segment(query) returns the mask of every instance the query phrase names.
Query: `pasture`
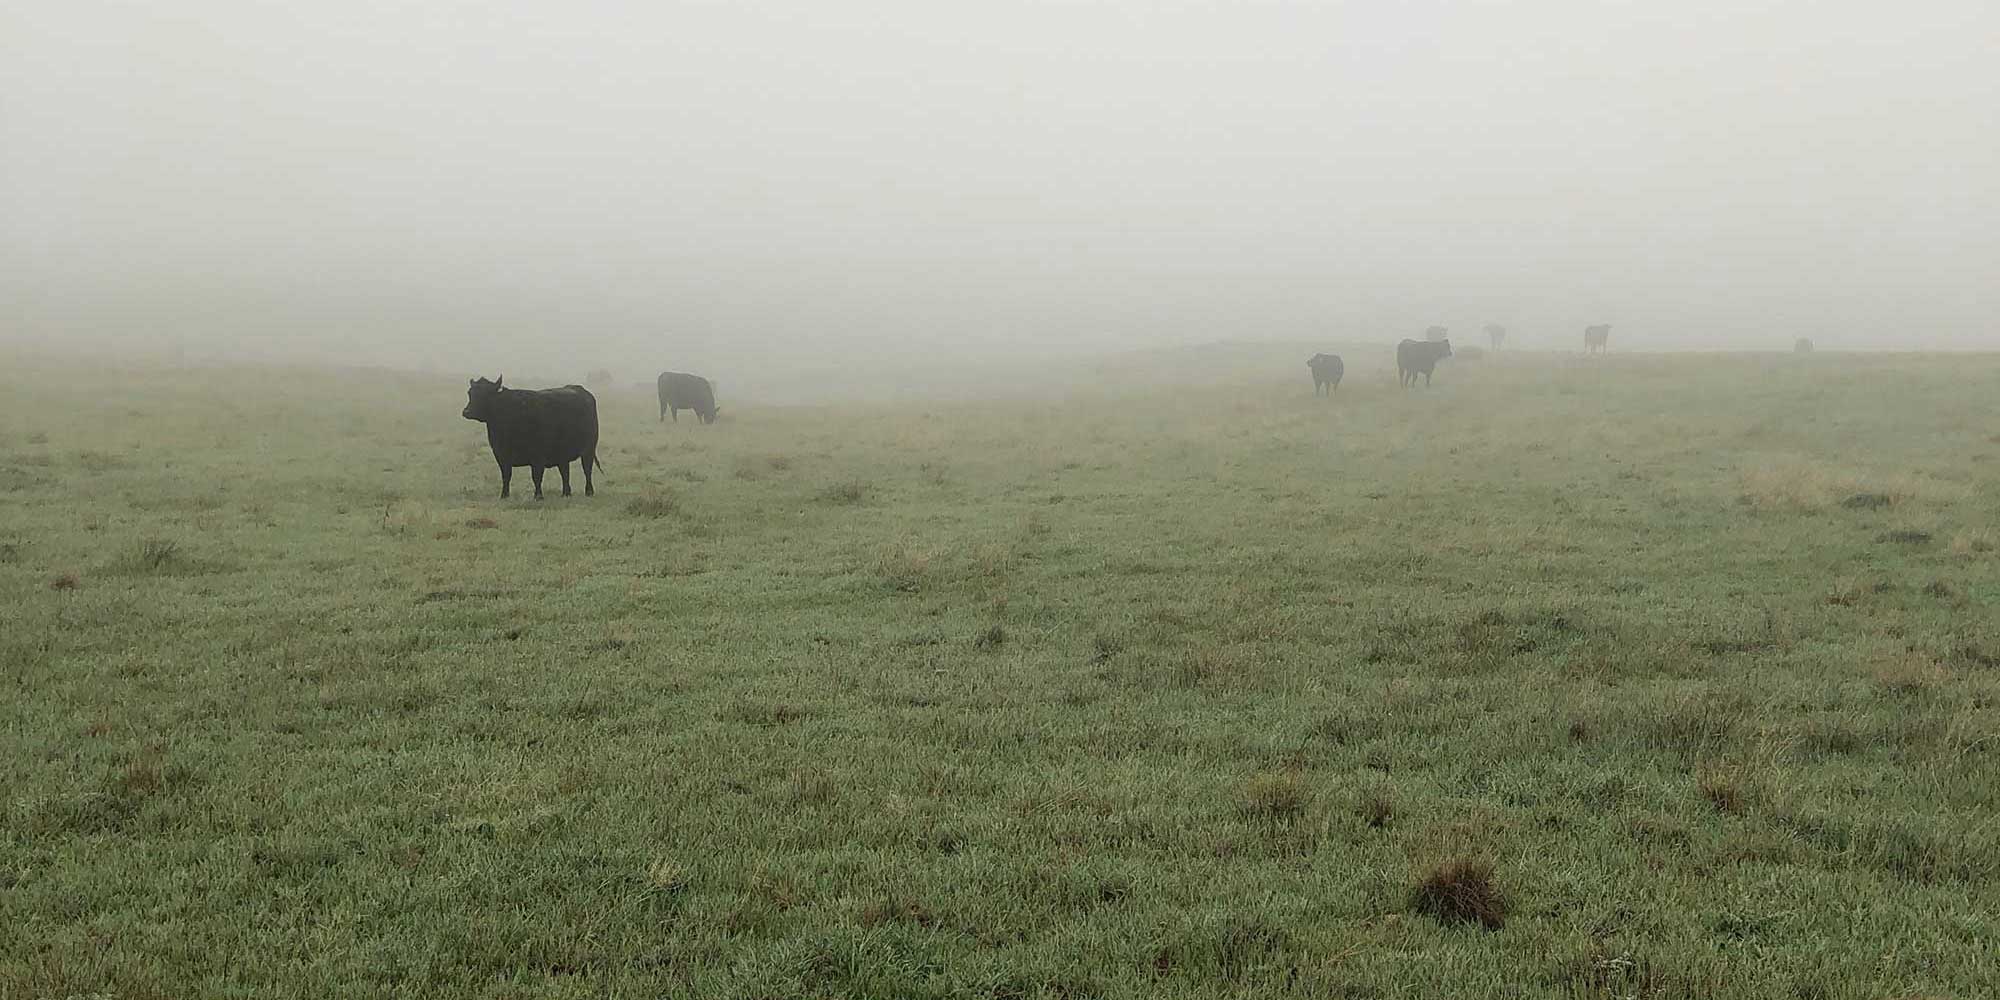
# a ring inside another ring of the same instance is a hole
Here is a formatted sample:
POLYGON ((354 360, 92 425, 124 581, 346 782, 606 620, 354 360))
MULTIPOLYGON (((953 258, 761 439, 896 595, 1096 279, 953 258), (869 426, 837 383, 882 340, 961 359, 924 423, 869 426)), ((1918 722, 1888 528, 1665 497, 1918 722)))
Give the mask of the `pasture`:
POLYGON ((1045 397, 763 406, 726 397, 720 422, 659 425, 650 390, 603 392, 598 496, 501 501, 481 427, 461 419, 466 378, 271 369, 134 370, 30 360, 0 373, 0 997, 1167 997, 1978 998, 2000 983, 2000 371, 1996 356, 1499 354, 1444 362, 1431 389, 1397 390, 1390 348, 1358 356, 1332 398, 1314 398, 1306 347, 1202 381, 1110 377, 1045 397))

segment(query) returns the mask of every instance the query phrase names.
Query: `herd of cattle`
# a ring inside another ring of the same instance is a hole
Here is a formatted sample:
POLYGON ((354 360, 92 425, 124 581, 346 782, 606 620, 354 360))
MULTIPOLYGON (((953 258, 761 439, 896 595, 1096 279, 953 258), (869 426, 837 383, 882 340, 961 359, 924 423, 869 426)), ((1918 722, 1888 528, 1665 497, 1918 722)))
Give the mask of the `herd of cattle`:
MULTIPOLYGON (((464 417, 485 424, 492 453, 499 467, 502 498, 510 496, 513 468, 529 467, 537 499, 542 498, 543 475, 549 467, 559 470, 563 496, 571 495, 570 464, 580 461, 586 496, 594 495, 593 470, 601 465, 596 456, 599 429, 595 397, 579 384, 543 390, 506 389, 499 379, 477 378, 470 383, 464 417)), ((662 372, 657 381, 660 421, 677 420, 680 409, 691 410, 704 425, 715 422, 718 413, 713 384, 705 377, 679 372, 662 372)), ((1438 362, 1453 354, 1446 327, 1431 326, 1422 341, 1405 338, 1397 347, 1399 386, 1412 387, 1420 374, 1428 388, 1438 362)), ((1345 374, 1341 357, 1320 352, 1308 360, 1316 394, 1332 394, 1345 374)), ((1610 325, 1591 325, 1583 333, 1586 353, 1606 351, 1610 325)), ((1495 351, 1505 342, 1505 327, 1488 323, 1483 329, 1495 351)), ((1812 341, 1801 338, 1793 345, 1796 353, 1812 352, 1812 341)))

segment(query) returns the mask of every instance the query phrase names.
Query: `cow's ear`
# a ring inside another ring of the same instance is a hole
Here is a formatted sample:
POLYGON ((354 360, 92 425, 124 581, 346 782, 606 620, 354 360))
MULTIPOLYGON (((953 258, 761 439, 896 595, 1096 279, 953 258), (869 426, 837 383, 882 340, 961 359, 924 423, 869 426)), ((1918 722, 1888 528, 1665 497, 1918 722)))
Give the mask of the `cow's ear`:
POLYGON ((504 373, 496 378, 495 383, 496 387, 501 386, 504 382, 504 373))

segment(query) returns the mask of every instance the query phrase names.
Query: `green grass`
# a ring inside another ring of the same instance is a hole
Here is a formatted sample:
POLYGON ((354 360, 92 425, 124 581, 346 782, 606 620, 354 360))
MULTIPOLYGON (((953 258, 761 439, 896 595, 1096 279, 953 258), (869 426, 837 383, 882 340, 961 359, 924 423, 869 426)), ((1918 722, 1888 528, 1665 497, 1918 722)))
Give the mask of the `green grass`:
POLYGON ((0 997, 446 996, 955 997, 1984 997, 2000 974, 2000 434, 1995 356, 1501 356, 1446 364, 1431 391, 1397 392, 1383 360, 1355 352, 1336 396, 1314 399, 1301 352, 1268 375, 1165 388, 1129 378, 1046 399, 779 407, 729 403, 719 425, 659 424, 645 394, 605 394, 600 496, 502 502, 480 428, 460 419, 464 379, 277 370, 145 372, 29 364, 0 371, 0 997))

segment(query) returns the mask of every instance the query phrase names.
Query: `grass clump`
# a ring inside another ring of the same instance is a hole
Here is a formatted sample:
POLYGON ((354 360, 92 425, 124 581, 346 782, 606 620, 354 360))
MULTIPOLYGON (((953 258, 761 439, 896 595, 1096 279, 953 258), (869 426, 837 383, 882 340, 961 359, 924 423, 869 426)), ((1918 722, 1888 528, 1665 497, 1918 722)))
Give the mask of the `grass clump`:
POLYGON ((1725 814, 1738 816, 1743 815, 1747 807, 1747 795, 1742 773, 1737 769, 1721 767, 1707 767, 1698 771, 1696 782, 1698 792, 1717 811, 1725 814))
POLYGON ((1878 664, 1873 671, 1873 677, 1877 685, 1889 694, 1903 696, 1921 694, 1943 682, 1948 677, 1942 665, 1928 655, 1912 651, 1878 664))
POLYGON ((845 480, 823 486, 815 495, 815 499, 826 504, 845 506, 859 505, 866 500, 870 492, 870 487, 865 483, 858 480, 845 480))
POLYGON ((663 492, 651 492, 635 497, 628 501, 625 507, 626 513, 636 517, 657 519, 667 517, 678 513, 680 509, 679 499, 672 494, 663 492))
POLYGON ((130 560, 130 565, 135 569, 146 572, 161 572, 175 567, 181 560, 181 547, 178 542, 167 539, 148 539, 141 544, 130 560))
POLYGON ((1310 799, 1310 792, 1300 776, 1290 771, 1257 775, 1246 784, 1239 810, 1246 817, 1276 821, 1291 820, 1304 812, 1310 799))
POLYGON ((1373 788, 1362 792, 1356 800, 1354 812, 1366 827, 1373 829, 1385 829, 1394 817, 1394 809, 1393 802, 1386 790, 1381 788, 1373 788))
POLYGON ((1462 858, 1442 862, 1425 874, 1411 894, 1410 905, 1415 911, 1447 925, 1476 925, 1487 930, 1497 930, 1503 927, 1509 910, 1508 901, 1495 883, 1493 866, 1486 860, 1462 858))

